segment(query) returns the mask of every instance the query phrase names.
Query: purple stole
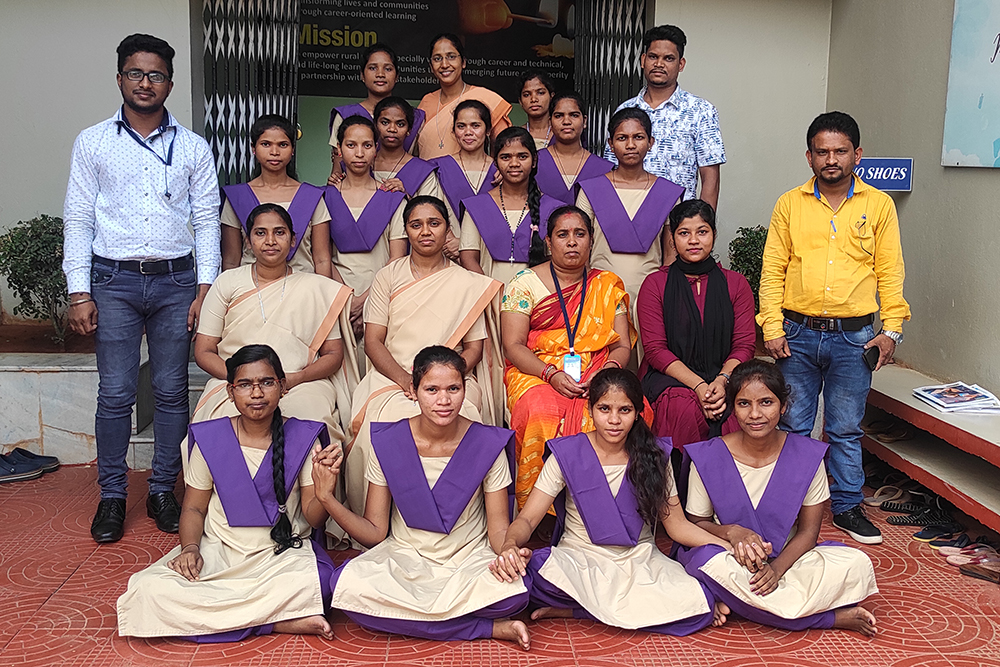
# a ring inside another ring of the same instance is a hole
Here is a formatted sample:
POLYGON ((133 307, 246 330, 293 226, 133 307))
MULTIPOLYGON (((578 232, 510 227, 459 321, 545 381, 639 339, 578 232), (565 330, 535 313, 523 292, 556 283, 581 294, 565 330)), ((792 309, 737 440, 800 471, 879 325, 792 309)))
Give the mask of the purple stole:
MULTIPOLYGON (((235 527, 258 527, 273 526, 278 517, 278 504, 274 493, 272 448, 268 449, 256 474, 251 477, 229 417, 190 424, 188 436, 189 456, 196 442, 210 470, 229 525, 235 527)), ((284 462, 286 494, 290 493, 297 480, 299 473, 317 438, 324 448, 331 443, 325 423, 289 418, 284 425, 285 442, 284 449, 284 462)))
MULTIPOLYGON (((286 259, 290 260, 297 250, 309 226, 310 221, 320 200, 323 196, 323 189, 306 183, 301 183, 292 200, 287 210, 292 220, 295 237, 295 241, 286 259)), ((244 183, 221 187, 225 197, 229 201, 245 232, 246 222, 252 210, 260 203, 249 184, 244 183)))
MULTIPOLYGON (((361 116, 373 121, 374 120, 365 107, 358 103, 335 107, 331 111, 329 126, 329 131, 332 132, 333 127, 336 116, 338 115, 343 119, 356 115, 361 116)), ((414 109, 414 123, 408 135, 404 140, 403 144, 404 150, 409 151, 418 134, 425 120, 425 111, 421 109, 414 109)))
POLYGON ((325 187, 325 200, 331 216, 330 229, 331 237, 338 252, 349 253, 368 252, 372 250, 389 224, 394 213, 405 197, 405 193, 376 190, 357 220, 337 188, 329 185, 325 187))
POLYGON ((580 182, 602 176, 614 168, 614 163, 592 154, 586 159, 572 186, 567 189, 565 182, 551 153, 547 150, 543 150, 538 153, 538 163, 536 179, 538 185, 542 192, 566 204, 574 204, 579 187, 580 182))
POLYGON ((634 218, 630 218, 615 189, 608 178, 602 176, 577 183, 586 194, 594 210, 611 250, 616 253, 646 254, 662 231, 670 210, 684 193, 684 187, 657 176, 645 199, 637 211, 634 218))
POLYGON ((437 168, 430 162, 417 158, 412 158, 394 175, 402 182, 407 197, 413 197, 419 188, 433 171, 437 168))
POLYGON ((732 455, 721 438, 685 446, 684 453, 697 465, 699 474, 710 497, 716 514, 721 524, 736 524, 754 531, 773 545, 772 557, 776 557, 784 546, 798 515, 815 473, 824 458, 828 444, 788 432, 783 448, 776 462, 772 475, 756 509, 753 506, 732 455))
MULTIPOLYGON (((461 201, 462 205, 469 213, 493 259, 500 262, 509 261, 511 256, 511 247, 513 239, 513 261, 523 263, 528 262, 531 234, 531 213, 526 211, 524 220, 513 235, 507 221, 488 192, 461 201)), ((551 214, 562 205, 560 201, 543 194, 540 203, 540 211, 539 232, 542 237, 546 236, 547 222, 551 214)))
POLYGON ((495 163, 491 163, 481 184, 479 192, 474 191, 462 168, 453 156, 447 155, 429 160, 437 167, 439 181, 443 191, 456 216, 461 217, 461 205, 463 200, 479 194, 484 190, 488 191, 496 172, 495 163))
POLYGON ((395 504, 407 525, 411 528, 449 534, 502 450, 508 449, 508 461, 513 450, 513 431, 473 422, 433 487, 428 484, 408 420, 404 419, 394 423, 378 422, 371 424, 371 442, 395 504))
MULTIPOLYGON (((557 460, 566 483, 566 489, 556 498, 554 505, 557 515, 557 525, 552 538, 552 545, 556 545, 561 537, 565 524, 566 490, 571 494, 583 521, 591 542, 597 545, 624 546, 636 546, 643 527, 643 521, 639 514, 633 487, 626 476, 623 480, 617 496, 613 495, 597 455, 585 433, 550 440, 546 443, 551 453, 557 460)), ((665 452, 669 466, 669 453, 672 448, 670 438, 658 438, 657 442, 665 452)))

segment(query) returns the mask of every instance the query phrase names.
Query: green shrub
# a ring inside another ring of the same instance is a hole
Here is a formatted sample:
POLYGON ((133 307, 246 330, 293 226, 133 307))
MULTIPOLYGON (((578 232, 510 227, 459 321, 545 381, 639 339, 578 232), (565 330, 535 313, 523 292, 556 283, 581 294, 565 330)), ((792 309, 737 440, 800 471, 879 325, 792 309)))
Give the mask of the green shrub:
POLYGON ((755 304, 755 310, 759 311, 759 291, 764 247, 767 235, 767 229, 759 225, 754 227, 742 227, 737 229, 737 236, 729 243, 729 251, 730 269, 739 273, 746 277, 754 294, 755 304))
POLYGON ((66 331, 67 284, 61 267, 63 256, 63 223, 61 218, 41 215, 31 220, 19 222, 0 237, 0 273, 6 276, 11 289, 20 302, 12 309, 15 315, 38 319, 50 319, 55 330, 54 339, 60 343, 64 340, 66 331))

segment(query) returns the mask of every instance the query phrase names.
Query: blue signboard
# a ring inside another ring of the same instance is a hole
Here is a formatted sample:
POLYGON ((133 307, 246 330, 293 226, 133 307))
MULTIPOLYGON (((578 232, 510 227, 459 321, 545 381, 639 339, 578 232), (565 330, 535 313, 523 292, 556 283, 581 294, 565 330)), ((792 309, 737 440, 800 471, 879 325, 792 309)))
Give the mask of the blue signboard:
POLYGON ((908 192, 912 190, 912 158, 879 158, 863 157, 855 170, 856 175, 869 185, 883 191, 904 191, 908 192))

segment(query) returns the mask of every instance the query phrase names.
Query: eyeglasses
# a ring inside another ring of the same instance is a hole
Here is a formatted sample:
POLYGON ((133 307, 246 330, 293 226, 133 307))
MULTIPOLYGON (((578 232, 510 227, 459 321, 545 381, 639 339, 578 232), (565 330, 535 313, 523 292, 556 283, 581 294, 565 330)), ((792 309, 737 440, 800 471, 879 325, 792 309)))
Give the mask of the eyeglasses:
POLYGON ((137 69, 120 72, 127 79, 134 82, 139 82, 148 77, 149 81, 153 84, 161 84, 167 82, 169 79, 168 75, 157 71, 147 72, 137 69))
POLYGON ((279 386, 279 381, 273 378, 266 378, 257 382, 249 381, 241 381, 230 385, 235 393, 246 394, 251 392, 255 387, 259 388, 263 391, 271 391, 279 386))
POLYGON ((431 57, 431 61, 436 64, 439 64, 446 60, 450 63, 453 63, 461 59, 460 55, 454 53, 450 53, 443 56, 441 55, 435 55, 431 57))

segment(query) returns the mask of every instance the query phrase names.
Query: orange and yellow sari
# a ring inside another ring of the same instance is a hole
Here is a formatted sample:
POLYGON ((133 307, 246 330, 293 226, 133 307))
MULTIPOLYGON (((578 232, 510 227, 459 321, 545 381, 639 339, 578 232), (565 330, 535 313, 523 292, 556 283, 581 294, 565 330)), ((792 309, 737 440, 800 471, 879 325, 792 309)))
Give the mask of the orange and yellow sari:
MULTIPOLYGON (((517 457, 516 496, 518 508, 522 508, 542 468, 546 440, 594 430, 585 398, 571 399, 560 394, 538 376, 525 374, 508 362, 504 376, 511 419, 511 427, 515 432, 517 457)), ((610 348, 621 339, 613 327, 619 304, 624 300, 627 312, 628 295, 621 279, 612 272, 591 269, 588 275, 588 285, 583 314, 575 340, 575 351, 581 358, 583 380, 589 380, 608 361, 610 348)), ((563 357, 569 353, 569 340, 557 293, 552 293, 537 303, 530 314, 527 347, 542 361, 562 369, 563 357)), ((580 307, 582 282, 562 290, 568 312, 576 313, 580 307)), ((629 319, 630 344, 634 345, 637 339, 636 330, 629 319)), ((645 417, 649 423, 652 415, 647 406, 645 417)))

